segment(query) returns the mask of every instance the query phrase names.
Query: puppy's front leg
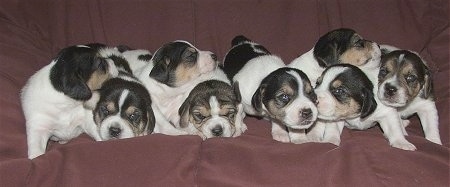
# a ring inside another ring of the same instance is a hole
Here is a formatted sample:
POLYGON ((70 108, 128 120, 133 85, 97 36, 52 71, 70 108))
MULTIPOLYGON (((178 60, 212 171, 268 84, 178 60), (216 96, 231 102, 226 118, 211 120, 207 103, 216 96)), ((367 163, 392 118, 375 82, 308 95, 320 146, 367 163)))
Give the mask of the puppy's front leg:
POLYGON ((48 141, 51 135, 48 129, 36 128, 31 128, 28 126, 35 125, 39 125, 37 124, 27 124, 27 136, 28 154, 28 158, 31 159, 35 158, 45 153, 48 141))
POLYGON ((271 122, 272 126, 271 133, 274 140, 286 143, 291 141, 290 140, 289 135, 287 130, 286 130, 284 125, 276 123, 276 122, 273 121, 271 122))
POLYGON ((341 141, 340 136, 341 138, 342 131, 345 124, 345 121, 339 121, 337 122, 332 122, 326 123, 325 128, 325 130, 323 138, 323 142, 328 142, 333 144, 337 146, 339 146, 341 141))
POLYGON ((310 127, 309 131, 306 136, 307 136, 308 140, 308 141, 313 142, 321 142, 323 141, 323 137, 325 132, 325 125, 326 125, 325 121, 319 120, 318 120, 312 125, 314 126, 310 127))
POLYGON ((397 148, 405 150, 416 150, 416 147, 412 144, 406 140, 402 132, 401 125, 401 120, 399 116, 396 112, 392 111, 388 111, 385 116, 384 116, 378 121, 380 126, 384 132, 385 137, 387 138, 391 146, 397 148))
POLYGON ((421 123, 425 136, 426 139, 437 144, 442 145, 441 138, 440 140, 439 128, 438 113, 436 107, 434 103, 430 103, 432 104, 427 103, 427 105, 417 112, 418 116, 420 119, 421 123))
POLYGON ((244 105, 240 104, 236 107, 238 108, 237 114, 235 118, 236 131, 233 135, 233 137, 236 137, 242 135, 247 129, 247 127, 243 120, 245 120, 244 119, 246 115, 244 111, 243 110, 243 106, 244 105))
POLYGON ((306 135, 306 130, 304 129, 295 129, 289 128, 289 135, 291 142, 296 144, 300 144, 308 142, 308 139, 306 135))
POLYGON ((179 129, 175 128, 164 116, 159 110, 156 106, 157 105, 152 104, 152 106, 155 118, 155 127, 153 133, 160 133, 162 134, 176 136, 181 135, 185 135, 189 134, 189 133, 179 129))

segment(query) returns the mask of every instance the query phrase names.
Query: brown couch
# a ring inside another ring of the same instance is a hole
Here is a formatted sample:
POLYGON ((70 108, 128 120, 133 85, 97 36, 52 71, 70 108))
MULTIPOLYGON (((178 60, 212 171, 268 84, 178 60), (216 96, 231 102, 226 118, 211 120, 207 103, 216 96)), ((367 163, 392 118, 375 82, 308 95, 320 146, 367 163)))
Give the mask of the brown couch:
POLYGON ((43 1, 7 0, 0 3, 0 86, 2 90, 0 100, 0 186, 449 186, 449 155, 450 151, 449 128, 449 2, 445 0, 315 0, 253 0, 233 1, 211 0, 151 0, 145 1, 131 0, 93 1, 89 0, 43 1), (47 153, 33 160, 26 159, 27 150, 24 118, 20 103, 20 90, 31 75, 49 62, 59 49, 69 45, 99 42, 111 45, 125 44, 135 48, 144 48, 153 51, 166 42, 178 39, 188 40, 200 48, 213 51, 222 59, 230 46, 230 41, 235 35, 243 34, 264 45, 271 51, 280 56, 288 63, 299 55, 311 49, 318 37, 328 31, 340 27, 353 28, 365 38, 378 42, 416 51, 426 59, 433 70, 434 88, 440 119, 440 133, 443 145, 433 144, 425 139, 417 117, 411 118, 412 124, 406 128, 409 134, 406 138, 419 149, 413 152, 396 149, 389 146, 380 129, 376 127, 366 131, 344 130, 341 145, 337 147, 331 144, 307 143, 299 145, 280 143, 271 139, 269 122, 249 117, 245 119, 249 129, 243 136, 236 138, 216 138, 203 141, 197 136, 170 136, 155 134, 137 138, 97 143, 84 134, 64 145, 50 143, 47 153))

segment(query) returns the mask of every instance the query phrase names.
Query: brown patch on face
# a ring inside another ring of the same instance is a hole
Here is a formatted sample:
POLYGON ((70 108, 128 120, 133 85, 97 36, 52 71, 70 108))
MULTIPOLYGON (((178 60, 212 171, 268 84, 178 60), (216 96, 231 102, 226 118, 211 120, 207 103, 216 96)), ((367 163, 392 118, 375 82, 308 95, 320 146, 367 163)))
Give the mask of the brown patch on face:
POLYGON ((421 89, 421 85, 417 78, 418 78, 418 73, 410 61, 407 60, 405 64, 404 62, 400 68, 401 69, 399 73, 398 74, 398 79, 400 83, 401 86, 405 88, 406 91, 407 89, 408 101, 417 96, 421 89), (415 81, 411 81, 409 82, 406 80, 411 80, 410 77, 415 77, 415 81))
POLYGON ((95 116, 94 117, 95 123, 98 125, 100 125, 103 120, 109 116, 109 114, 114 113, 116 110, 115 104, 112 102, 108 102, 100 105, 99 106, 96 110, 95 116), (108 110, 108 115, 106 115, 102 114, 101 107, 106 107, 107 112, 108 110))
POLYGON ((373 42, 365 40, 360 36, 356 34, 354 34, 351 40, 347 50, 339 57, 339 61, 342 63, 353 64, 351 65, 360 66, 366 64, 368 60, 372 59, 372 54, 375 49, 373 47, 373 42))
POLYGON ((142 135, 145 131, 145 125, 143 120, 142 115, 144 115, 139 109, 134 106, 129 106, 125 111, 125 117, 130 127, 135 135, 135 136, 140 135, 142 135), (136 118, 138 119, 136 121, 132 121, 132 116, 133 114, 135 119, 136 118))
POLYGON ((281 85, 281 87, 269 101, 265 104, 269 113, 269 117, 279 120, 283 120, 286 115, 285 107, 286 108, 290 104, 293 99, 295 92, 292 87, 285 83, 281 85), (284 100, 283 94, 284 95, 285 95, 290 99, 288 100, 284 100))
POLYGON ((101 71, 102 70, 97 70, 93 72, 90 78, 87 82, 88 87, 92 90, 95 90, 100 89, 104 82, 113 77, 107 72, 101 71))
POLYGON ((332 82, 332 87, 335 88, 339 87, 343 84, 341 80, 336 80, 332 82))
POLYGON ((351 98, 342 103, 336 100, 335 99, 336 106, 335 115, 338 116, 338 119, 346 119, 356 117, 360 114, 362 105, 361 107, 354 99, 351 98))
POLYGON ((175 72, 175 77, 174 84, 177 86, 179 86, 183 85, 192 80, 200 75, 200 72, 197 66, 187 63, 182 62, 176 69, 175 72))

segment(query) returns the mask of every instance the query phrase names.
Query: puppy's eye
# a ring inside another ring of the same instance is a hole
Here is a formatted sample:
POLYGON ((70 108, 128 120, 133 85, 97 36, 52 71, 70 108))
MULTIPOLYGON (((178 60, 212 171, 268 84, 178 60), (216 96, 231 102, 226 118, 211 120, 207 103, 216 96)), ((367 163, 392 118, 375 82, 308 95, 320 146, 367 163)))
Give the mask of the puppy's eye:
POLYGON ((313 101, 313 103, 317 103, 317 96, 313 90, 312 92, 308 93, 307 94, 311 101, 313 101))
POLYGON ((197 59, 197 55, 199 55, 195 52, 191 53, 190 54, 190 55, 186 57, 186 60, 190 62, 195 62, 197 59))
POLYGON ((109 115, 110 112, 109 111, 107 107, 103 105, 104 106, 100 106, 100 113, 105 116, 109 115))
POLYGON ((332 90, 332 94, 336 96, 342 96, 346 94, 346 90, 345 89, 341 87, 338 87, 332 90))
POLYGON ((131 114, 128 116, 129 121, 134 122, 138 122, 140 120, 141 116, 139 112, 135 112, 131 114))
POLYGON ((382 67, 379 71, 378 77, 381 78, 385 77, 388 73, 387 69, 383 67, 382 67))
POLYGON ((409 76, 405 76, 407 77, 405 78, 408 83, 411 83, 416 81, 417 80, 417 76, 413 75, 407 75, 409 76))
POLYGON ((200 122, 204 119, 205 119, 205 115, 204 117, 201 113, 197 112, 195 112, 192 114, 195 121, 200 122))
POLYGON ((230 119, 234 119, 236 114, 236 111, 235 110, 231 110, 225 115, 230 119))
POLYGON ((286 103, 288 103, 290 100, 290 96, 286 94, 282 94, 278 96, 278 98, 281 102, 286 103))

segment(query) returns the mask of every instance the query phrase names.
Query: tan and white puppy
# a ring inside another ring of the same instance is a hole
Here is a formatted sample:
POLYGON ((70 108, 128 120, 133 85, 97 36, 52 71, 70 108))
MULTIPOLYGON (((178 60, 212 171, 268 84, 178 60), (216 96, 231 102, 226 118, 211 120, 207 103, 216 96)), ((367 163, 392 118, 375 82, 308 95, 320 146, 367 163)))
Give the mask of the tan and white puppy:
POLYGON ((317 108, 319 113, 318 118, 327 121, 338 121, 345 120, 345 123, 338 123, 326 131, 324 136, 330 136, 335 139, 340 139, 340 134, 344 125, 351 129, 364 130, 374 126, 377 122, 383 131, 391 146, 405 150, 416 150, 415 146, 406 140, 402 132, 401 120, 395 108, 381 104, 376 95, 377 91, 376 80, 370 80, 371 77, 366 75, 363 71, 355 66, 348 64, 337 64, 328 67, 319 78, 315 89, 318 100, 317 108))
POLYGON ((189 94, 192 89, 199 83, 204 81, 213 79, 217 80, 228 81, 223 71, 218 68, 217 56, 211 52, 199 50, 191 44, 185 41, 178 40, 172 42, 166 43, 155 52, 150 63, 145 66, 141 71, 138 76, 150 93, 153 102, 160 112, 155 111, 155 117, 159 115, 163 116, 169 121, 163 125, 156 125, 155 132, 160 133, 173 135, 186 134, 185 132, 178 130, 180 128, 179 124, 180 118, 178 110, 189 94))
POLYGON ((242 134, 247 128, 243 121, 245 115, 241 101, 238 83, 232 86, 225 82, 216 80, 209 80, 198 84, 191 92, 179 109, 180 121, 180 128, 192 135, 198 135, 204 139, 215 137, 236 137, 242 134))
POLYGON ((107 80, 118 75, 118 71, 113 62, 104 58, 99 54, 100 44, 93 44, 91 45, 80 45, 72 46, 62 49, 50 64, 37 71, 28 81, 22 90, 21 100, 26 122, 27 139, 28 149, 28 158, 32 159, 45 153, 48 140, 58 141, 60 143, 64 143, 84 132, 96 140, 101 140, 93 120, 92 111, 83 107, 83 103, 92 97, 92 91, 100 88, 103 83, 107 80))
POLYGON ((316 99, 314 91, 307 76, 304 73, 297 69, 285 67, 284 62, 277 56, 273 55, 261 45, 256 43, 241 35, 235 37, 232 41, 232 47, 228 52, 224 60, 224 70, 230 80, 241 85, 240 89, 244 110, 247 114, 260 117, 264 117, 271 121, 272 125, 272 138, 278 141, 285 142, 302 143, 306 141, 305 129, 309 128, 313 124, 317 117, 317 110, 315 105, 316 99))
POLYGON ((354 30, 346 28, 341 28, 330 31, 319 38, 314 47, 310 50, 292 61, 288 66, 303 71, 308 77, 313 85, 315 85, 317 79, 325 69, 328 66, 341 63, 351 64, 360 67, 378 67, 381 56, 381 51, 377 43, 365 39, 354 31, 354 30))
POLYGON ((432 75, 430 70, 424 60, 416 53, 406 50, 394 50, 382 56, 381 65, 378 76, 379 81, 378 84, 378 97, 383 104, 397 108, 398 111, 401 117, 405 119, 416 113, 420 119, 426 139, 438 144, 442 144, 440 138, 438 124, 439 126, 438 115, 433 95, 432 75))

